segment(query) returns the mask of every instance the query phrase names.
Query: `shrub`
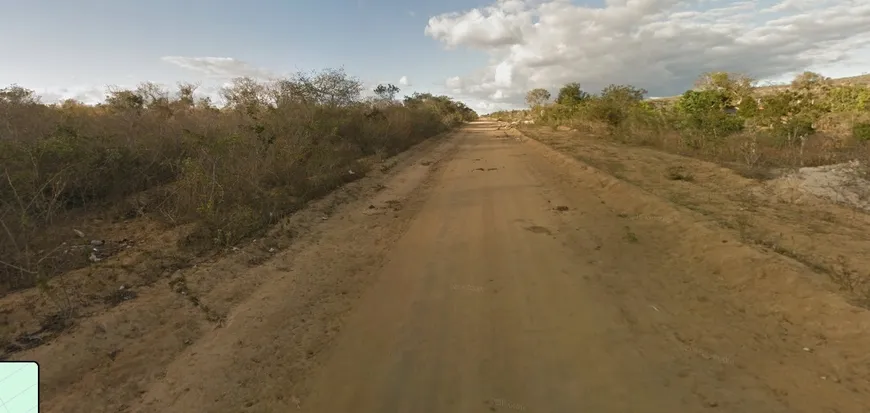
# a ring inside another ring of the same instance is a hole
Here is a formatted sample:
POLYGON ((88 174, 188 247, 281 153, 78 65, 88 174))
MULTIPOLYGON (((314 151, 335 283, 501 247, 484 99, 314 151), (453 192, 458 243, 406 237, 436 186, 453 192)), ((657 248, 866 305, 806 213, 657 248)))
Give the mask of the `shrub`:
POLYGON ((361 100, 361 82, 339 70, 327 70, 266 84, 247 79, 237 79, 222 92, 227 104, 219 110, 206 99, 195 100, 192 86, 184 83, 175 94, 147 82, 134 90, 110 90, 104 103, 93 107, 71 101, 49 105, 40 103, 32 92, 15 86, 0 91, 0 124, 5 132, 0 138, 0 291, 31 286, 39 280, 87 263, 87 255, 61 259, 56 247, 70 238, 81 217, 117 210, 123 218, 149 213, 172 224, 192 223, 196 228, 183 245, 201 250, 230 245, 265 228, 302 205, 367 172, 365 158, 389 156, 477 116, 472 109, 445 96, 417 95, 406 97, 404 103, 393 102, 396 86, 376 89, 391 101, 369 102, 361 100))
POLYGON ((587 96, 576 83, 563 86, 555 102, 524 111, 498 112, 492 115, 501 120, 533 119, 536 123, 551 126, 567 125, 596 135, 603 125, 611 138, 635 144, 654 145, 683 153, 687 152, 730 162, 741 162, 755 167, 759 164, 786 166, 802 166, 806 164, 821 164, 851 159, 866 152, 866 148, 855 146, 854 142, 865 142, 870 139, 868 128, 870 115, 870 86, 862 84, 847 84, 809 72, 797 76, 791 85, 768 88, 756 88, 749 76, 724 72, 711 72, 700 76, 694 88, 677 97, 643 101, 646 90, 626 85, 610 85, 597 95, 587 96))
POLYGON ((852 132, 853 138, 861 142, 870 142, 870 123, 863 122, 861 123, 857 123, 853 125, 852 132))
POLYGON ((677 102, 674 109, 677 115, 676 122, 677 128, 689 135, 698 135, 686 137, 685 141, 692 148, 700 148, 706 140, 716 142, 727 136, 740 132, 744 127, 744 118, 736 114, 731 114, 726 111, 729 103, 729 96, 722 90, 710 89, 699 91, 686 91, 677 102))

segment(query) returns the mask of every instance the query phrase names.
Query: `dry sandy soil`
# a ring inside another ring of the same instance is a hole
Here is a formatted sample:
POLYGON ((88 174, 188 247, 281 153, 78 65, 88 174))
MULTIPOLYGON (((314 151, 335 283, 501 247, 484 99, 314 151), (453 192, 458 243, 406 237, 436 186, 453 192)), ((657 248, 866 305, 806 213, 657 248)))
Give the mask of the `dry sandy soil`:
MULTIPOLYGON (((624 148, 564 132, 538 133, 533 140, 483 120, 443 138, 428 141, 384 166, 384 172, 353 183, 291 218, 270 234, 268 253, 256 242, 237 251, 134 287, 135 296, 94 310, 42 345, 13 353, 11 359, 36 359, 42 366, 42 412, 513 412, 867 412, 870 396, 870 313, 862 306, 861 283, 868 271, 867 237, 870 221, 864 214, 817 200, 789 201, 757 189, 762 185, 710 164, 644 149, 624 148), (673 166, 692 173, 692 180, 673 180, 673 166), (844 290, 842 278, 855 279, 853 288, 844 290)), ((37 292, 20 292, 0 301, 7 320, 39 297, 37 292)), ((66 285, 95 277, 73 273, 66 285)), ((127 250, 106 261, 129 259, 127 250)))

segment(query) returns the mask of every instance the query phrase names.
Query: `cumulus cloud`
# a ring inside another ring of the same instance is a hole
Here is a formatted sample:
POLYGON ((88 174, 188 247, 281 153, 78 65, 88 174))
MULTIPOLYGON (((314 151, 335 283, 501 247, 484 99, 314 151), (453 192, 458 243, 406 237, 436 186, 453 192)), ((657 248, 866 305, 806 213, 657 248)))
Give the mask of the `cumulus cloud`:
POLYGON ((163 56, 161 60, 189 70, 201 73, 210 78, 224 79, 240 77, 250 77, 256 79, 267 79, 275 77, 275 74, 269 71, 255 67, 243 61, 227 57, 195 57, 173 56, 163 56))
MULTIPOLYGON (((510 45, 518 43, 522 40, 523 36, 522 30, 526 21, 526 16, 514 14, 497 7, 490 7, 483 11, 475 9, 462 14, 458 13, 447 14, 431 18, 425 30, 426 34, 443 42, 450 48, 460 45, 464 45, 483 49, 510 45)), ((500 2, 502 6, 508 2, 500 2)))
POLYGON ((410 86, 410 83, 407 76, 403 76, 398 80, 399 85, 404 86, 410 86))
POLYGON ((861 57, 856 50, 870 42, 870 3, 866 0, 605 0, 602 7, 581 6, 569 0, 499 0, 487 7, 435 16, 429 19, 425 34, 439 41, 448 49, 463 47, 486 52, 491 63, 478 71, 448 78, 444 87, 453 94, 503 107, 522 105, 525 91, 538 86, 554 90, 564 83, 578 81, 588 90, 596 91, 611 83, 630 84, 646 88, 654 96, 667 96, 682 93, 704 71, 721 70, 745 73, 760 79, 767 79, 809 68, 847 62, 861 57))

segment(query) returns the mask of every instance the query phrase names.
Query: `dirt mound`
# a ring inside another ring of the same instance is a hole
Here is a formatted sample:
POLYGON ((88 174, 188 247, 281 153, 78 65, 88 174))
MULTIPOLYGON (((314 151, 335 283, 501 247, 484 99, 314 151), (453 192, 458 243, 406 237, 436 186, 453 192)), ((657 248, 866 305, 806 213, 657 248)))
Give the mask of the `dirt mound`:
POLYGON ((870 176, 868 166, 857 161, 817 167, 805 167, 784 176, 768 182, 766 186, 779 196, 793 199, 795 202, 799 202, 807 195, 825 199, 866 211, 870 211, 870 176))

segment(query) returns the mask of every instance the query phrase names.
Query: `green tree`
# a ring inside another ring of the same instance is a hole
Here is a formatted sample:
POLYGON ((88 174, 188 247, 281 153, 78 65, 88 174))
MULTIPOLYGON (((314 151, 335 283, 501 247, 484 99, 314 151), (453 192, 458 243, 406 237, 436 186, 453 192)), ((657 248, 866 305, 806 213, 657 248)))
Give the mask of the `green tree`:
POLYGON ((716 90, 724 93, 728 100, 727 105, 736 107, 739 106, 744 99, 750 97, 752 92, 754 80, 750 77, 742 74, 723 72, 709 72, 700 76, 697 80, 695 84, 696 89, 701 91, 710 90, 716 90))
POLYGON ((811 90, 823 88, 830 85, 830 78, 825 77, 822 75, 815 72, 805 71, 795 77, 791 83, 791 86, 796 89, 802 89, 811 90))
POLYGON ((691 116, 695 114, 706 113, 713 111, 722 112, 726 107, 728 103, 728 97, 723 91, 717 90, 705 90, 701 91, 691 90, 684 93, 678 100, 675 107, 680 113, 691 116))
POLYGON ((702 139, 717 141, 721 138, 740 131, 745 123, 743 117, 730 114, 725 110, 729 105, 729 97, 725 89, 707 89, 705 90, 691 90, 684 93, 675 104, 674 109, 678 115, 678 128, 686 132, 688 137, 686 141, 691 147, 698 148, 702 146, 702 139))
POLYGON ((611 84, 603 89, 600 95, 594 98, 589 100, 587 111, 592 118, 606 123, 611 129, 611 134, 627 120, 632 113, 640 113, 645 109, 640 105, 647 91, 630 85, 619 85, 611 84))
POLYGON ((613 102, 627 103, 627 104, 640 102, 648 92, 644 89, 635 87, 630 85, 619 85, 611 84, 603 89, 601 93, 601 98, 613 102))
POLYGON ((770 128, 775 135, 786 140, 786 144, 792 144, 798 139, 811 134, 815 131, 815 123, 823 113, 819 108, 815 106, 798 91, 794 90, 784 90, 765 96, 762 99, 764 110, 759 112, 759 121, 770 128))
POLYGON ((545 89, 541 88, 537 88, 529 91, 526 96, 526 102, 529 106, 533 108, 538 107, 548 102, 551 97, 550 92, 545 89))
POLYGON ((870 111, 870 88, 865 85, 840 85, 830 88, 824 95, 825 106, 832 112, 859 112, 870 111))
POLYGON ((573 106, 586 100, 590 97, 589 94, 583 91, 580 84, 576 82, 572 82, 561 87, 556 98, 556 102, 562 105, 573 106))
POLYGON ((478 114, 473 110, 469 108, 461 102, 457 102, 446 96, 435 96, 429 93, 415 93, 411 96, 406 96, 403 100, 403 105, 408 108, 415 109, 430 109, 452 122, 472 121, 478 118, 478 114))

